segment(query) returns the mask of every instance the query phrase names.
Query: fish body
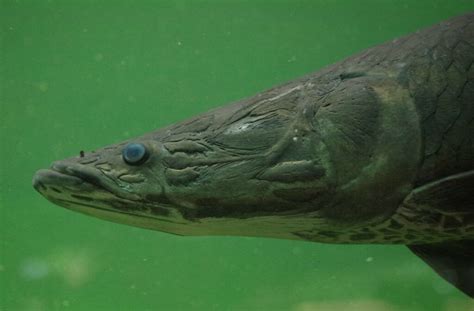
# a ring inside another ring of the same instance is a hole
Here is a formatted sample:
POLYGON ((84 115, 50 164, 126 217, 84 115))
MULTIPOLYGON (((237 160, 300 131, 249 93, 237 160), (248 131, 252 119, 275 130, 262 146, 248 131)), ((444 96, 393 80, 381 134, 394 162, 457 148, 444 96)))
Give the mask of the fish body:
POLYGON ((404 244, 429 264, 442 276, 470 296, 474 296, 474 104, 474 14, 470 13, 369 49, 316 72, 242 100, 136 138, 53 163, 51 168, 36 172, 33 182, 35 188, 53 203, 75 211, 117 222, 182 235, 235 235, 268 237, 334 243, 361 243, 404 244))

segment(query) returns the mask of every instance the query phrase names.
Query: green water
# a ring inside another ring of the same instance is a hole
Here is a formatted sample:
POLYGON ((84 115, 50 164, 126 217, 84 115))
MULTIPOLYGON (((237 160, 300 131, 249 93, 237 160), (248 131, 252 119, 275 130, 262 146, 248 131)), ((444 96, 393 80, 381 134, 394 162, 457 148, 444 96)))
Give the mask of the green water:
POLYGON ((51 204, 32 189, 31 180, 34 171, 47 166, 53 161, 142 134, 318 69, 370 46, 473 9, 474 3, 469 1, 289 1, 2 1, 0 9, 0 105, 1 148, 0 153, 0 310, 288 310, 292 311, 363 310, 422 310, 465 311, 474 309, 474 303, 445 282, 403 246, 346 246, 254 238, 202 237, 179 237, 107 222, 74 213, 51 204))

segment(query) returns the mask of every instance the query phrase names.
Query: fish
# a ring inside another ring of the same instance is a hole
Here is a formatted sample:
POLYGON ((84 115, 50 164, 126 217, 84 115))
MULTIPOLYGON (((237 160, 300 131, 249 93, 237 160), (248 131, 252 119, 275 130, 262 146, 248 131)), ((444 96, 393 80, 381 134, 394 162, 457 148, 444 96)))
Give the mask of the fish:
POLYGON ((40 194, 53 203, 73 211, 115 222, 185 236, 205 235, 248 236, 347 244, 403 244, 427 263, 442 277, 470 297, 474 297, 474 13, 471 12, 368 49, 315 72, 254 95, 132 139, 54 162, 49 168, 37 170, 33 178, 33 186, 40 194))

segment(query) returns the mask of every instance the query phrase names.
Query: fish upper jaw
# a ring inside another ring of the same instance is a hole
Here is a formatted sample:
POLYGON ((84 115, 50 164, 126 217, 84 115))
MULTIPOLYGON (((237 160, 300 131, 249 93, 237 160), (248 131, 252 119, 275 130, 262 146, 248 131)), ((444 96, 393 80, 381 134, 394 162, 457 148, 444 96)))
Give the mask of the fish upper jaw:
POLYGON ((33 177, 32 183, 34 188, 40 193, 44 195, 47 191, 51 190, 61 194, 61 190, 60 190, 54 186, 67 187, 76 187, 81 186, 85 183, 81 178, 67 174, 62 173, 55 170, 49 169, 41 169, 36 172, 33 177))
POLYGON ((141 198, 137 195, 128 191, 103 174, 99 169, 85 165, 67 162, 69 160, 60 161, 54 162, 49 169, 42 169, 36 172, 33 178, 33 186, 36 190, 49 199, 61 197, 66 193, 70 193, 71 196, 76 196, 86 195, 92 193, 109 193, 107 195, 130 200, 137 200, 141 198))

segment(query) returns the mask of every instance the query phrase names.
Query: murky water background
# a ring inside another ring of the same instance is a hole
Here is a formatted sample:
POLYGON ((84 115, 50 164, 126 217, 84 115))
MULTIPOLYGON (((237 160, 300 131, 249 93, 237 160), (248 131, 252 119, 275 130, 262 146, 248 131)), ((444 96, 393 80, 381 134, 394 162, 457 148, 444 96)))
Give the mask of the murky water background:
POLYGON ((185 238, 115 224, 80 215, 52 205, 33 190, 31 180, 34 171, 62 158, 138 135, 254 93, 315 70, 370 46, 474 9, 473 1, 376 1, 91 1, 20 1, 2 0, 0 10, 0 105, 0 184, 0 310, 288 310, 292 311, 361 310, 404 311, 408 310, 459 311, 474 309, 474 304, 439 277, 403 246, 345 246, 251 238, 185 238))

